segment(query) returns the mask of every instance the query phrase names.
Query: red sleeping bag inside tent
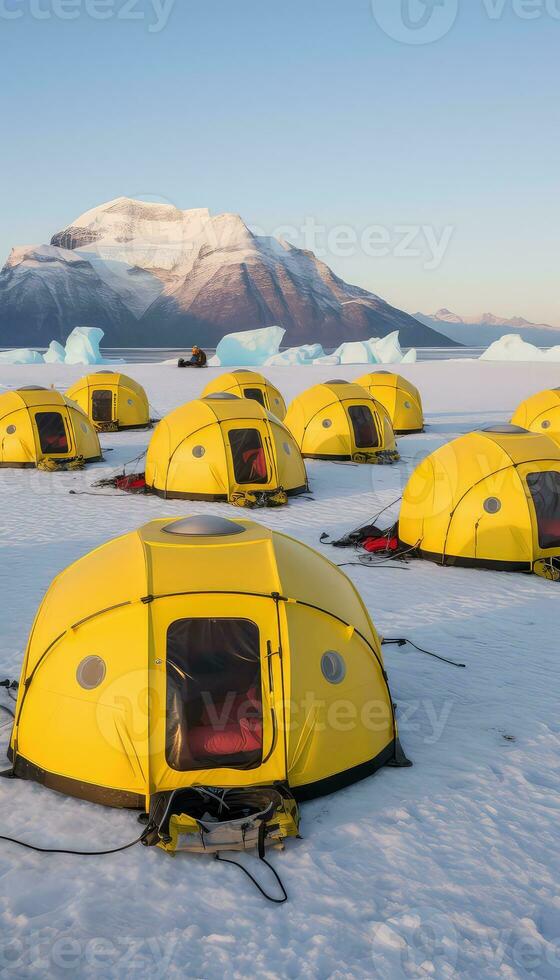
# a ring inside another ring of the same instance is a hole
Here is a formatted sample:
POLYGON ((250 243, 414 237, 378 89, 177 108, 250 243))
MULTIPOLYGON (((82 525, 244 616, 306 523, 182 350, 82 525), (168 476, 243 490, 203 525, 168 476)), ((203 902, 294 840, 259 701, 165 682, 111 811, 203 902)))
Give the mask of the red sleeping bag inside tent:
POLYGON ((50 436, 45 439, 45 451, 56 453, 65 453, 69 452, 67 440, 65 435, 58 436, 50 436))
POLYGON ((265 479, 267 475, 266 463, 264 451, 262 448, 250 450, 243 453, 243 460, 245 464, 251 465, 251 479, 265 479))
POLYGON ((546 538, 547 543, 546 547, 554 547, 556 546, 554 542, 560 542, 560 520, 553 518, 547 519, 545 518, 540 520, 539 525, 539 532, 541 537, 546 538))
POLYGON ((194 756, 198 758, 205 755, 214 756, 228 756, 258 750, 262 745, 262 722, 257 719, 246 719, 241 719, 239 723, 218 728, 210 726, 193 729, 189 734, 189 745, 194 756))
POLYGON ((262 745, 262 706, 255 689, 251 687, 246 696, 237 696, 231 703, 215 704, 211 713, 206 708, 203 714, 201 725, 191 729, 188 738, 193 755, 226 756, 258 750, 262 745))

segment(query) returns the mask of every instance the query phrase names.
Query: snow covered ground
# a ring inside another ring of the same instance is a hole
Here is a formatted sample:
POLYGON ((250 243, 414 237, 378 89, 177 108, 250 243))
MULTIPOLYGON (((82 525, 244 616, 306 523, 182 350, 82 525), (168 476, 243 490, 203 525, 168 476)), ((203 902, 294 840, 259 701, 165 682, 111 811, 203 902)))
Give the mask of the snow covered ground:
MULTIPOLYGON (((237 870, 203 857, 166 855, 158 849, 135 848, 110 857, 43 856, 0 841, 0 976, 17 977, 349 978, 376 977, 555 978, 560 976, 560 720, 558 716, 560 605, 559 586, 531 576, 439 567, 418 562, 375 569, 346 568, 364 597, 377 627, 385 636, 407 636, 427 648, 467 663, 467 670, 457 670, 408 649, 386 648, 386 662, 399 712, 402 742, 415 767, 407 770, 386 769, 354 787, 303 806, 302 840, 289 842, 283 854, 271 854, 291 897, 284 907, 268 906, 237 870)), ((36 608, 52 577, 65 565, 107 539, 155 517, 200 512, 239 515, 229 506, 134 497, 92 490, 91 483, 144 451, 149 432, 102 435, 107 460, 75 474, 1 469, 0 676, 18 677, 25 642, 36 608)), ((415 462, 446 440, 480 426, 508 419, 519 401, 538 390, 560 384, 560 365, 443 361, 402 365, 402 373, 421 388, 429 424, 426 433, 398 440, 403 459, 396 467, 362 467, 311 461, 308 468, 314 501, 294 501, 285 509, 254 512, 255 519, 317 546, 321 531, 340 532, 364 522, 398 497, 415 462)), ((48 846, 97 849, 131 841, 139 831, 134 814, 71 800, 28 782, 0 780, 0 832, 48 846)), ((170 366, 137 364, 124 369, 146 386, 153 408, 161 414, 197 394, 216 371, 179 371, 170 366)), ((2 387, 36 383, 68 387, 85 369, 61 364, 0 366, 2 387)), ((310 384, 333 376, 333 368, 267 368, 268 377, 290 398, 310 384)), ((0 715, 1 750, 8 744, 8 716, 0 715)), ((358 368, 337 367, 335 377, 356 378, 358 368)), ((341 562, 352 555, 324 548, 329 557, 341 562)))

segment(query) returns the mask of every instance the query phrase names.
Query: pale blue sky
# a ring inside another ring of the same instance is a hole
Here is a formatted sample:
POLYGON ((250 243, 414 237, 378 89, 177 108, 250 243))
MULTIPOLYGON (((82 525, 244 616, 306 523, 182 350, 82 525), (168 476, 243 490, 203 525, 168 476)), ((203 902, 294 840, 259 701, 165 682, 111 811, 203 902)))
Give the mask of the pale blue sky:
MULTIPOLYGON (((316 226, 314 241, 336 272, 410 311, 430 311, 444 305, 466 315, 487 310, 560 324, 557 280, 560 164, 559 87, 560 0, 443 0, 425 29, 407 29, 399 0, 175 0, 165 27, 158 12, 163 0, 0 0, 0 99, 3 141, 0 159, 0 261, 13 245, 43 241, 86 209, 120 195, 170 201, 180 207, 235 211, 268 234, 287 224, 296 243, 304 244, 299 228, 316 226), (451 28, 438 40, 413 44, 441 25, 451 28), (362 236, 376 225, 376 251, 362 236)), ((425 6, 422 0, 402 0, 405 18, 420 19, 425 6)))

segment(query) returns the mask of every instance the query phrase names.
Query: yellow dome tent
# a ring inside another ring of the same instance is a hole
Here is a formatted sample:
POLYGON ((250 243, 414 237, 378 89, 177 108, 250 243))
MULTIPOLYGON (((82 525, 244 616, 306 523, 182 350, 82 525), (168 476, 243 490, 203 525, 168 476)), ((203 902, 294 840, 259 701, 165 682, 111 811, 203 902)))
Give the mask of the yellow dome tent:
POLYGON ((90 462, 101 459, 101 451, 98 437, 88 418, 76 404, 57 391, 37 386, 27 386, 0 394, 0 466, 24 468, 30 467, 53 468, 81 461, 90 462))
POLYGON ((380 640, 353 582, 323 556, 290 537, 249 521, 232 521, 208 515, 181 519, 160 519, 106 543, 65 569, 54 579, 37 612, 24 658, 9 752, 14 775, 87 800, 109 805, 147 808, 155 797, 187 787, 245 788, 283 785, 301 800, 330 792, 371 774, 382 765, 409 765, 399 744, 393 704, 382 659, 380 640))
POLYGON ((420 432, 424 431, 424 420, 421 396, 417 388, 410 382, 400 375, 387 371, 382 370, 364 375, 354 382, 363 387, 385 408, 388 413, 396 435, 402 435, 420 432))
POLYGON ((512 419, 512 423, 523 427, 533 432, 543 433, 560 442, 560 387, 543 391, 522 402, 516 411, 512 419))
POLYGON ((124 374, 110 370, 104 370, 84 376, 67 391, 67 396, 76 402, 90 418, 99 431, 113 431, 125 429, 144 428, 150 424, 150 416, 148 398, 142 386, 133 379, 124 374))
POLYGON ((368 463, 383 463, 394 462, 399 459, 394 434, 388 414, 381 404, 358 385, 341 380, 335 380, 316 385, 296 397, 289 407, 285 420, 286 425, 294 435, 304 457, 320 459, 347 460, 368 463))
POLYGON ((519 427, 505 424, 462 436, 441 447, 421 462, 412 475, 404 492, 399 521, 399 538, 402 545, 415 549, 422 557, 444 564, 466 565, 516 571, 533 571, 550 578, 560 577, 560 449, 548 436, 530 433, 519 427))
POLYGON ((259 502, 273 504, 286 503, 287 496, 305 492, 308 488, 305 466, 298 448, 291 434, 275 416, 265 411, 257 401, 237 397, 229 393, 216 393, 188 403, 168 414, 157 426, 149 445, 146 462, 145 485, 163 497, 208 500, 225 500, 242 505, 259 502))
POLYGON ((238 396, 255 400, 264 408, 270 411, 281 420, 285 419, 286 407, 283 397, 276 387, 271 384, 262 374, 246 369, 241 369, 223 374, 208 383, 203 392, 202 397, 219 392, 228 392, 238 396))

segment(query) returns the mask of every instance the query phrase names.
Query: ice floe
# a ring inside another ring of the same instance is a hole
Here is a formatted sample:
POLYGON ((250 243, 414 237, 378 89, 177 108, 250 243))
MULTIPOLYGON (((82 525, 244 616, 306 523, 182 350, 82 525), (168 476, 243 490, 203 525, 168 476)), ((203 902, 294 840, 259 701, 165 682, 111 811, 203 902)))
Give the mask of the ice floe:
POLYGON ((65 363, 66 352, 64 346, 54 339, 50 344, 49 347, 43 356, 46 363, 65 363))
POLYGON ((560 345, 545 350, 525 341, 518 334, 507 334, 491 344, 480 356, 480 360, 497 361, 535 361, 539 362, 554 361, 560 362, 560 345))
POLYGON ((379 363, 374 355, 368 340, 363 342, 346 342, 340 345, 334 352, 333 356, 338 357, 338 363, 345 364, 379 363))
POLYGON ((286 331, 277 325, 263 328, 232 333, 225 335, 218 343, 215 356, 209 360, 209 364, 217 366, 256 366, 264 364, 269 357, 278 354, 281 342, 286 331))
POLYGON ((0 363, 9 364, 31 364, 46 363, 89 364, 121 363, 121 360, 105 359, 100 352, 100 344, 105 332, 100 328, 83 326, 74 328, 67 339, 65 348, 57 341, 53 340, 44 355, 37 351, 28 348, 7 350, 0 352, 0 363))
POLYGON ((210 366, 252 366, 261 365, 268 366, 366 364, 410 363, 416 361, 416 351, 411 349, 404 356, 400 346, 398 330, 382 338, 372 338, 362 341, 353 341, 342 343, 332 354, 326 354, 320 343, 306 344, 280 351, 280 347, 285 331, 277 326, 228 334, 219 343, 215 355, 208 362, 210 366))
POLYGON ((7 364, 25 364, 44 363, 43 355, 36 351, 24 348, 26 349, 13 349, 0 352, 0 363, 7 364))

